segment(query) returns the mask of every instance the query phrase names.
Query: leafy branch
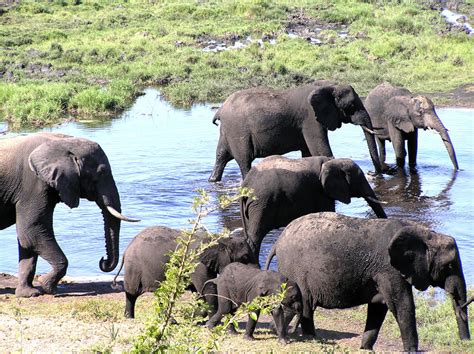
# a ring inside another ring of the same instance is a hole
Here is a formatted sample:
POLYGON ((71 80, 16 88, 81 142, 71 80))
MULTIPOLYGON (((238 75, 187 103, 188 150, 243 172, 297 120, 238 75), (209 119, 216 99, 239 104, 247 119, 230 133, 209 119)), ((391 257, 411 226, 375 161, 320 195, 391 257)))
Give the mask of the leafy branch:
POLYGON ((204 313, 204 302, 193 293, 190 300, 181 301, 187 287, 191 282, 191 276, 195 269, 200 253, 206 248, 215 244, 219 238, 228 236, 228 230, 220 234, 214 234, 208 231, 202 223, 203 218, 217 210, 225 208, 244 196, 250 197, 251 191, 247 189, 240 189, 235 196, 223 196, 219 198, 217 205, 210 206, 210 198, 204 189, 198 189, 198 195, 193 199, 192 208, 196 213, 197 217, 189 222, 193 225, 191 230, 184 230, 177 239, 177 248, 170 254, 170 258, 165 268, 165 280, 160 283, 160 287, 154 292, 154 316, 148 320, 144 332, 139 336, 134 344, 133 352, 161 352, 167 350, 201 351, 215 349, 217 345, 217 337, 213 335, 201 339, 202 328, 197 325, 205 319, 198 313, 204 313), (202 229, 206 231, 208 242, 202 242, 201 233, 202 229))

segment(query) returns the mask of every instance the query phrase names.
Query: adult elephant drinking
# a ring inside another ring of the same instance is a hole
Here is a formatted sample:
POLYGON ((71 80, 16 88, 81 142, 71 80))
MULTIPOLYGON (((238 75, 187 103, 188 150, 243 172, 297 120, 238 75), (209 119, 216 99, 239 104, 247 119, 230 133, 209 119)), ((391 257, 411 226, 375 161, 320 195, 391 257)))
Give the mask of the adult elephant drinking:
POLYGON ((383 83, 372 90, 368 95, 365 101, 365 105, 370 115, 379 147, 380 161, 385 172, 390 169, 385 164, 385 140, 391 141, 395 152, 397 168, 403 168, 405 164, 405 159, 406 153, 404 144, 406 139, 408 148, 408 157, 410 170, 415 168, 416 162, 418 143, 418 129, 432 129, 439 133, 447 150, 455 170, 459 169, 458 163, 456 158, 455 151, 447 130, 435 112, 434 105, 430 99, 425 96, 414 96, 409 90, 394 86, 388 83, 383 83))
POLYGON ((105 272, 111 272, 116 266, 119 259, 119 242, 120 220, 137 221, 121 215, 121 205, 119 195, 106 154, 96 142, 60 134, 40 133, 0 141, 0 229, 4 229, 16 223, 17 235, 19 247, 19 260, 18 285, 14 294, 19 297, 28 297, 40 295, 40 291, 32 286, 33 278, 35 274, 38 255, 51 264, 52 270, 39 279, 45 293, 54 293, 59 281, 66 273, 68 261, 55 239, 53 227, 53 212, 57 203, 63 202, 71 208, 78 207, 80 197, 96 202, 102 212, 104 220, 106 251, 106 258, 102 258, 99 263, 100 269, 105 272))
POLYGON ((351 198, 358 197, 364 198, 379 218, 386 218, 385 212, 359 166, 353 160, 344 158, 334 159, 326 157, 316 156, 299 159, 290 159, 279 156, 271 156, 264 159, 252 168, 241 185, 253 190, 253 196, 241 198, 240 203, 244 232, 258 259, 262 239, 270 230, 287 225, 293 220, 301 216, 311 213, 325 211, 335 211, 335 200, 348 204, 351 202, 351 198))
POLYGON ((255 158, 273 155, 280 155, 293 151, 301 151, 303 157, 314 156, 333 156, 329 143, 327 130, 334 130, 341 127, 342 123, 351 123, 362 126, 376 171, 381 172, 376 143, 373 134, 371 120, 358 95, 350 85, 337 85, 322 80, 309 85, 278 91, 265 88, 254 88, 235 92, 226 100, 216 113, 213 122, 220 120, 220 135, 216 153, 216 159, 214 169, 209 179, 210 182, 220 181, 225 167, 230 160, 236 159, 244 179, 247 174, 255 158))

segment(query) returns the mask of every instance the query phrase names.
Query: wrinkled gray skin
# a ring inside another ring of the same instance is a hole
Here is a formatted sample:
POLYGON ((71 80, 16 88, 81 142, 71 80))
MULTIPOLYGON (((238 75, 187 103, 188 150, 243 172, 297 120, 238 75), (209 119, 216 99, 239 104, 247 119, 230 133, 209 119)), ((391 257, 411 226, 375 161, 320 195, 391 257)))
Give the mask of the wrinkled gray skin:
POLYGON ((416 165, 418 138, 418 129, 432 129, 439 133, 447 150, 455 170, 459 169, 453 145, 448 134, 447 130, 437 115, 435 111, 434 105, 430 99, 425 96, 414 96, 411 92, 406 89, 393 86, 388 83, 383 83, 372 90, 368 95, 364 103, 366 108, 369 113, 376 136, 380 157, 380 162, 384 171, 390 170, 385 163, 385 140, 391 141, 395 152, 397 168, 403 168, 405 164, 405 157, 406 155, 405 144, 407 140, 409 167, 413 170, 416 165))
POLYGON ((334 159, 318 156, 299 159, 290 159, 279 156, 271 156, 264 159, 258 164, 252 168, 244 180, 241 186, 253 189, 253 197, 244 197, 240 199, 241 214, 245 234, 252 248, 258 257, 262 240, 269 231, 286 225, 294 219, 307 214, 320 211, 335 211, 335 203, 336 199, 348 205, 353 197, 363 197, 379 218, 387 218, 383 209, 359 166, 350 159, 334 159))
MULTIPOLYGON (((303 157, 314 156, 333 156, 328 139, 328 129, 332 131, 341 127, 342 123, 351 123, 372 129, 372 123, 358 95, 351 86, 330 84, 326 81, 318 81, 314 84, 281 91, 276 91, 266 88, 254 88, 236 92, 229 96, 216 113, 213 122, 220 120, 220 135, 216 153, 216 160, 213 172, 209 179, 210 182, 220 181, 225 167, 230 160, 235 159, 240 168, 243 179, 247 174, 255 158, 277 155, 282 155, 291 151, 301 151, 303 157)), ((381 172, 376 143, 373 135, 364 130, 371 158, 377 172, 381 172)))
MULTIPOLYGON (((287 328, 290 321, 295 315, 300 317, 302 309, 302 295, 297 285, 286 277, 277 272, 260 270, 256 265, 246 265, 239 263, 232 263, 226 267, 223 273, 216 279, 211 281, 217 284, 218 304, 218 311, 209 320, 206 325, 211 328, 215 327, 221 320, 224 315, 229 313, 233 314, 242 303, 246 302, 250 302, 258 296, 266 296, 279 293, 282 289, 281 284, 286 283, 286 292, 280 306, 273 310, 272 314, 280 342, 284 343, 288 343, 287 332, 287 328)), ((249 316, 246 328, 245 339, 252 340, 257 321, 249 316)), ((257 311, 257 320, 259 314, 257 311)))
MULTIPOLYGON (((155 291, 159 286, 160 282, 165 279, 165 271, 164 266, 169 260, 169 253, 175 250, 177 246, 176 240, 182 231, 162 226, 153 226, 145 229, 136 236, 129 244, 124 254, 121 266, 114 280, 114 284, 124 264, 125 266, 124 285, 126 297, 125 317, 133 319, 136 300, 142 293, 155 291)), ((191 277, 192 284, 190 289, 204 295, 205 299, 211 306, 212 313, 216 311, 217 301, 216 296, 208 296, 202 291, 205 281, 214 278, 230 263, 236 261, 244 263, 257 263, 244 237, 231 237, 220 239, 217 244, 204 250, 195 271, 191 277)), ((198 247, 200 242, 196 241, 191 247, 198 247)), ((208 289, 210 293, 214 293, 215 289, 208 289)))
POLYGON ((120 213, 121 207, 119 195, 107 157, 104 152, 97 143, 84 139, 76 138, 60 134, 40 133, 0 141, 0 229, 4 229, 16 223, 19 252, 19 281, 15 293, 19 297, 39 296, 41 292, 33 287, 32 283, 39 255, 51 265, 52 270, 40 278, 43 290, 50 294, 55 292, 58 282, 66 273, 68 262, 66 257, 56 241, 53 228, 53 212, 57 203, 63 202, 71 208, 78 207, 80 197, 96 202, 102 211, 105 232, 106 258, 101 259, 99 264, 101 271, 110 272, 115 268, 119 259, 119 242, 120 220, 111 215, 107 207, 111 207, 120 213))
POLYGON ((368 303, 368 310, 361 348, 372 350, 388 309, 392 312, 399 326, 405 351, 418 351, 418 342, 412 286, 421 291, 425 290, 430 286, 443 288, 452 298, 460 339, 469 339, 468 310, 461 307, 466 301, 466 286, 459 253, 455 240, 450 236, 434 232, 420 224, 406 220, 388 219, 369 219, 355 218, 327 212, 306 215, 289 224, 276 242, 268 257, 266 267, 268 267, 272 256, 277 255, 279 272, 297 282, 303 295, 303 316, 301 321, 303 333, 314 335, 315 329, 313 319, 314 310, 318 306, 325 308, 347 308, 368 303))

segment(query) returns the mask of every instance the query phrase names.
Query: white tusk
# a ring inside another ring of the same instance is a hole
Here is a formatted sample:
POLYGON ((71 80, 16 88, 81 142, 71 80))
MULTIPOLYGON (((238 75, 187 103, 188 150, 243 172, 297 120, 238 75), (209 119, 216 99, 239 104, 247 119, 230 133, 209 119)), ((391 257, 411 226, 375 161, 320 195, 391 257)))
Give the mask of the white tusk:
POLYGON ((124 216, 116 210, 110 206, 108 206, 106 207, 110 214, 112 215, 118 219, 129 222, 138 222, 142 220, 129 218, 125 216, 124 216))
POLYGON ((362 127, 361 125, 362 129, 373 135, 377 135, 374 131, 362 125, 362 127))
POLYGON ((373 202, 381 204, 388 204, 388 202, 382 201, 375 198, 373 198, 369 196, 365 197, 365 198, 373 202))

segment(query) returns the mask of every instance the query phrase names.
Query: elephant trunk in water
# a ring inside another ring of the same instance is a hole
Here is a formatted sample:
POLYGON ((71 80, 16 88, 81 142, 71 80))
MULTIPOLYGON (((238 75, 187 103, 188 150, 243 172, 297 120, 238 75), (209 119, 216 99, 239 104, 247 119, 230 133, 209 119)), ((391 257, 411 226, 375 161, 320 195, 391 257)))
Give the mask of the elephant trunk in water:
POLYGON ((364 197, 364 198, 368 204, 372 209, 375 213, 378 218, 387 218, 387 216, 382 206, 381 207, 381 203, 374 194, 373 195, 364 197))
POLYGON ((425 125, 426 126, 422 128, 430 128, 434 130, 439 133, 447 150, 455 170, 459 170, 458 162, 457 161, 455 151, 447 130, 439 118, 436 114, 430 113, 432 114, 426 114, 423 118, 425 125))
POLYGON ((450 275, 446 280, 444 289, 451 295, 457 323, 458 327, 459 336, 462 340, 466 340, 470 339, 470 336, 468 320, 468 306, 463 306, 466 302, 467 297, 466 294, 466 287, 465 280, 463 276, 461 270, 461 275, 450 275))
MULTIPOLYGON (((377 173, 382 173, 382 170, 380 162, 378 155, 378 152, 375 139, 375 136, 364 129, 363 130, 366 139, 370 155, 374 166, 377 173)), ((369 129, 372 130, 372 126, 371 125, 366 127, 369 129)))
POLYGON ((364 108, 354 113, 351 117, 351 122, 361 126, 363 130, 373 164, 377 173, 382 173, 381 163, 380 162, 376 143, 372 123, 370 117, 368 113, 364 108))

